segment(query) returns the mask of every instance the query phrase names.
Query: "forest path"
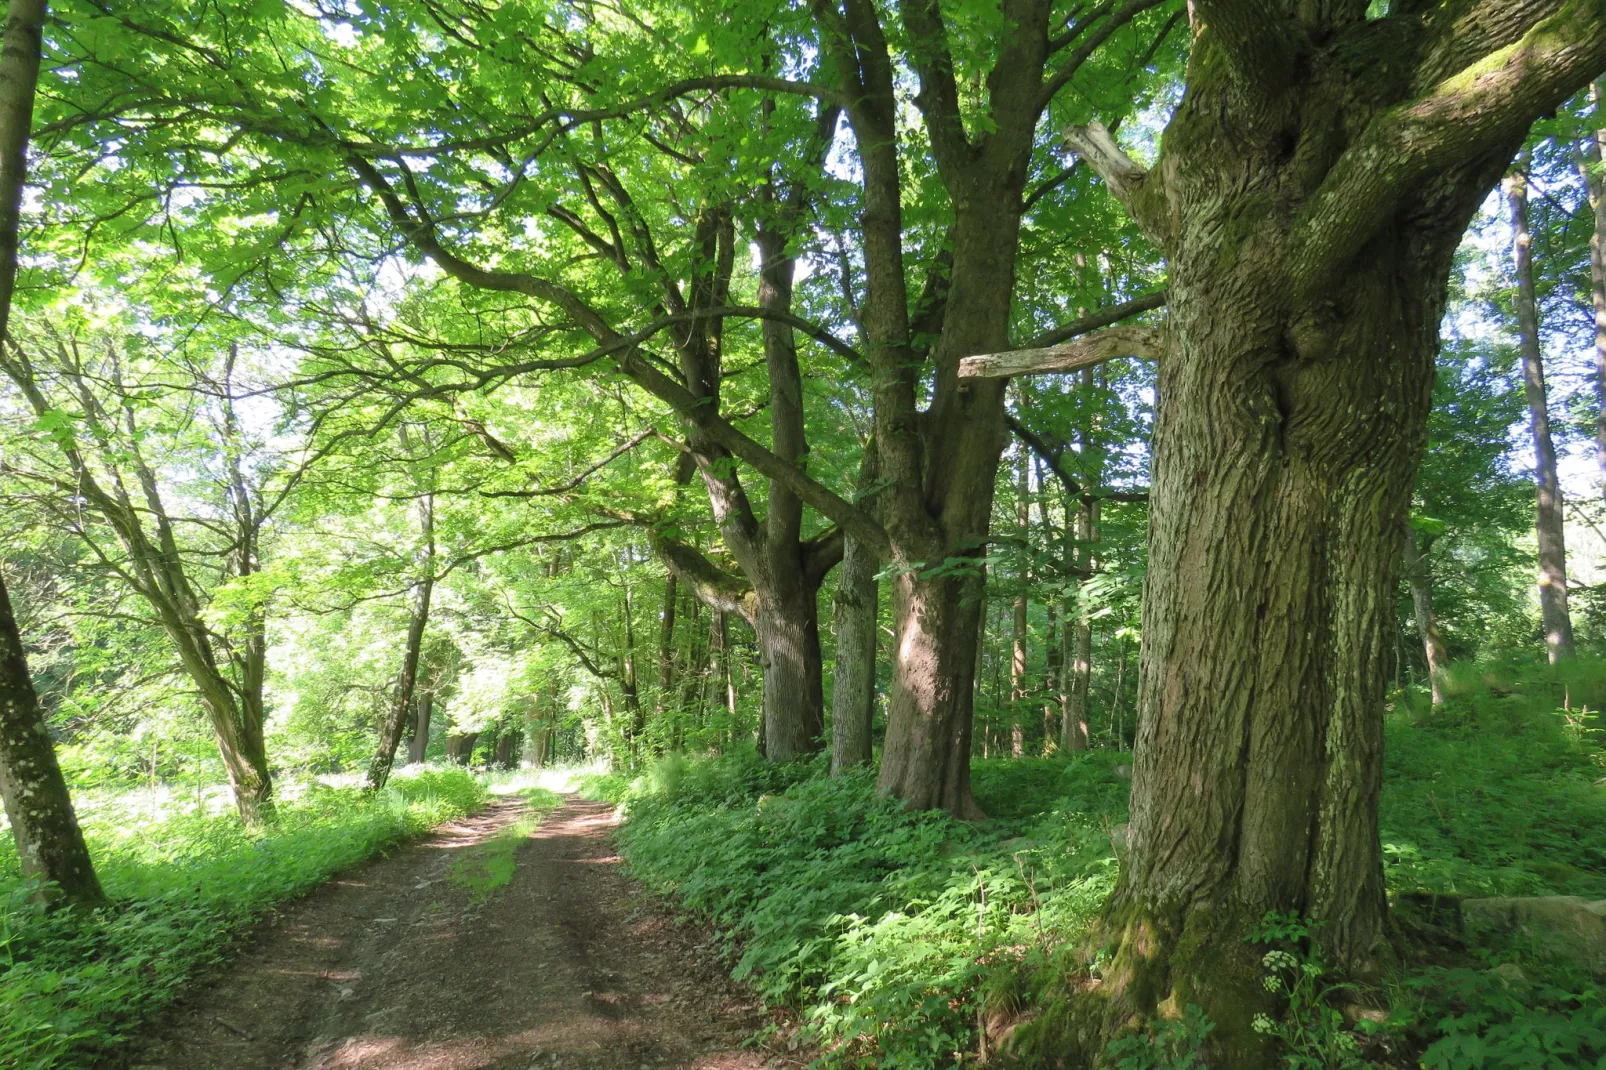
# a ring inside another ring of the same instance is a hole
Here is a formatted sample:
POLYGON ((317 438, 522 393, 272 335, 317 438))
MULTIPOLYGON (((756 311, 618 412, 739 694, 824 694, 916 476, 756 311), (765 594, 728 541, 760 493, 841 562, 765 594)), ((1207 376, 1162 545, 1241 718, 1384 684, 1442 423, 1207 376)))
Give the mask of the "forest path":
POLYGON ((678 1068, 685 1070, 753 1070, 770 1064, 740 1043, 765 1021, 759 1004, 730 981, 710 946, 641 899, 623 872, 608 836, 615 823, 612 807, 571 797, 531 832, 534 815, 522 800, 501 801, 390 856, 344 873, 263 925, 229 962, 201 980, 132 1050, 129 1065, 139 1070, 458 1070, 678 1068))

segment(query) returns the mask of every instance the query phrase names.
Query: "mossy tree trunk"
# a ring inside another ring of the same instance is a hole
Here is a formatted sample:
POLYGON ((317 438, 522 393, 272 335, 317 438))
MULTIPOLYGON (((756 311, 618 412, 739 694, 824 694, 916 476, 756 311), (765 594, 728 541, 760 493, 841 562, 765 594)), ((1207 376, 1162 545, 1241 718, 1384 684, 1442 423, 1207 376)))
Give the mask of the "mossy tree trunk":
POLYGON ((1391 957, 1378 828, 1383 700, 1391 654, 1402 528, 1426 428, 1448 271, 1464 228, 1533 122, 1606 66, 1606 19, 1597 4, 1413 5, 1386 19, 1368 19, 1362 0, 1295 8, 1247 0, 1199 0, 1185 91, 1152 170, 1139 168, 1102 128, 1076 128, 1069 139, 1167 253, 1170 281, 1169 349, 1160 368, 1129 853, 1103 923, 1111 958, 1095 999, 1105 1008, 1093 1043, 1133 1015, 1194 1002, 1215 1020, 1215 1062, 1237 1068, 1275 1066, 1275 1055, 1250 1024, 1254 1012, 1277 1011, 1261 983, 1260 953, 1243 936, 1270 910, 1311 918, 1328 960, 1349 973, 1373 976, 1391 957))

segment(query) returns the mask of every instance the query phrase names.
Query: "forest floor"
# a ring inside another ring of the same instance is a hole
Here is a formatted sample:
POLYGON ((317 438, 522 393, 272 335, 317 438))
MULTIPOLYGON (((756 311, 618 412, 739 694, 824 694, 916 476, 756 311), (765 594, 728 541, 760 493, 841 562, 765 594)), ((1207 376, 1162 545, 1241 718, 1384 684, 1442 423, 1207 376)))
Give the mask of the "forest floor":
POLYGON ((456 1070, 680 1068, 687 1070, 747 1070, 778 1065, 779 1056, 743 1048, 743 1041, 769 1020, 758 1000, 731 981, 706 933, 678 923, 625 876, 609 837, 616 821, 611 806, 570 797, 541 821, 525 799, 507 798, 388 857, 350 870, 261 925, 225 963, 202 977, 131 1049, 127 1065, 135 1070, 456 1070))

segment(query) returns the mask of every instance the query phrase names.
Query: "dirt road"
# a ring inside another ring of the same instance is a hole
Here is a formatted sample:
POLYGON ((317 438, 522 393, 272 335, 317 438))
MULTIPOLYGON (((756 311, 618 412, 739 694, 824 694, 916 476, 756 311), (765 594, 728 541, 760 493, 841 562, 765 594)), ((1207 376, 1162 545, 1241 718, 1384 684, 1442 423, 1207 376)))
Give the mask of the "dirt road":
POLYGON ((776 1064, 740 1046, 765 1020, 759 1005, 729 981, 712 950, 689 928, 678 927, 634 893, 607 838, 614 821, 609 806, 571 799, 530 833, 530 815, 521 801, 504 801, 392 856, 348 872, 264 925, 231 962, 208 977, 133 1049, 129 1065, 140 1070, 511 1070, 517 1068, 749 1070, 776 1064))

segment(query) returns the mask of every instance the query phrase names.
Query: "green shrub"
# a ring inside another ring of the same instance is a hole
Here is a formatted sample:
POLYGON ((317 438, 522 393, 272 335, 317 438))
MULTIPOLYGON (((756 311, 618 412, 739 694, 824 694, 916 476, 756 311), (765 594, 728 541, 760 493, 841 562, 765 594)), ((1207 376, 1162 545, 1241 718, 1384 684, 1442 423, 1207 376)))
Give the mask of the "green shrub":
POLYGON ((839 1065, 922 1068, 953 1062, 954 1053, 971 1047, 976 1012, 1015 1001, 1028 976, 1051 966, 1067 935, 1078 933, 1109 891, 1115 875, 1106 826, 1124 817, 1125 782, 1110 773, 1111 760, 977 763, 978 795, 1017 819, 969 825, 876 796, 870 772, 827 780, 817 762, 774 766, 747 752, 721 759, 663 761, 631 792, 620 839, 634 874, 726 931, 737 977, 748 979, 765 998, 802 1007, 809 1027, 839 1065), (1055 796, 1102 801, 1109 811, 1056 805, 1055 796))
POLYGON ((338 871, 484 804, 485 787, 463 770, 443 769, 398 774, 378 796, 312 785, 297 798, 279 803, 277 823, 262 831, 245 831, 234 817, 191 800, 175 812, 152 818, 147 793, 135 792, 87 811, 84 825, 103 884, 119 908, 93 913, 45 913, 30 903, 10 852, 1 852, 12 870, 0 873, 0 1066, 25 1070, 96 1066, 150 1014, 168 1002, 197 967, 220 958, 233 933, 270 905, 308 890, 338 871))

